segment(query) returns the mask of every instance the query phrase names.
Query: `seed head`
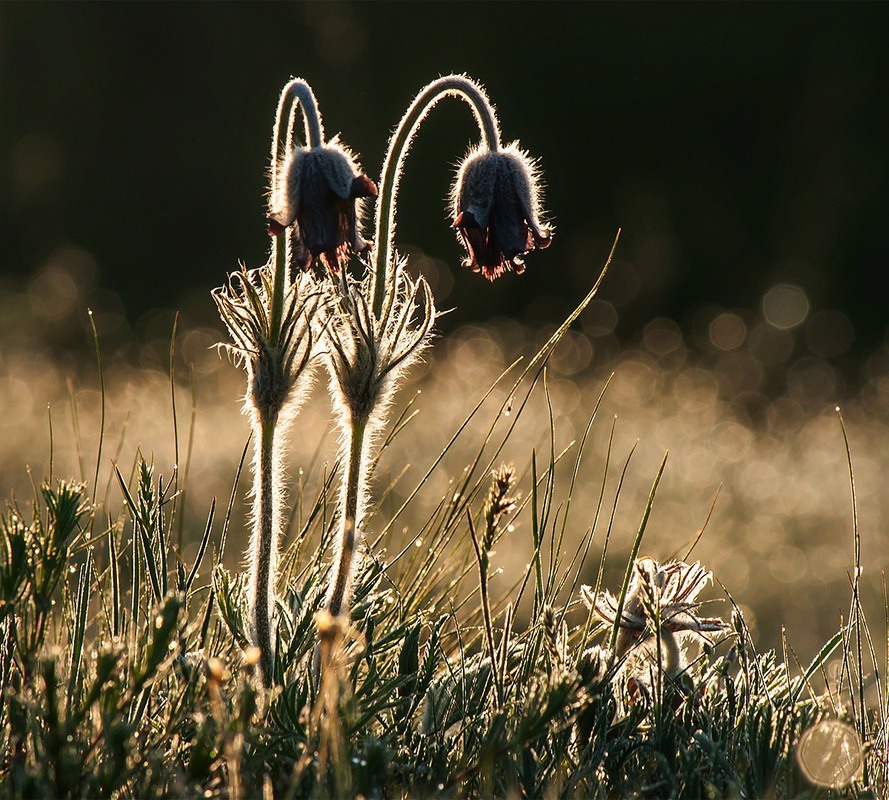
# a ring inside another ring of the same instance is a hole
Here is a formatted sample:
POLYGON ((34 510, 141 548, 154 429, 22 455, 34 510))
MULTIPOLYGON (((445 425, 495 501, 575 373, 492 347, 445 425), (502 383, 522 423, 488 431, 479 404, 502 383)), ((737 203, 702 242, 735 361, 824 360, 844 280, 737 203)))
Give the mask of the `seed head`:
POLYGON ((499 468, 492 471, 492 484, 489 491, 488 502, 491 514, 498 517, 504 514, 510 513, 515 510, 516 498, 510 494, 516 483, 515 467, 511 464, 502 464, 499 468))
POLYGON ((377 197, 377 187, 367 176, 363 175, 353 155, 337 141, 333 140, 325 145, 313 148, 295 147, 281 167, 279 178, 274 184, 280 188, 272 199, 272 211, 268 217, 270 235, 278 235, 296 222, 297 238, 294 256, 297 264, 305 271, 318 257, 330 272, 336 272, 348 259, 350 251, 364 252, 371 246, 361 235, 358 227, 362 198, 377 197))
POLYGON ((538 170, 525 152, 512 144, 496 152, 481 147, 469 153, 460 166, 452 192, 453 225, 469 254, 462 264, 492 281, 509 270, 521 274, 525 268, 522 256, 531 250, 547 248, 553 236, 550 228, 541 224, 540 192, 538 170))
POLYGON ((512 464, 503 464, 498 468, 492 471, 492 482, 487 497, 484 509, 485 527, 483 538, 482 548, 486 556, 493 546, 495 537, 501 518, 505 515, 512 513, 516 507, 516 498, 512 493, 516 480, 515 469, 512 464))

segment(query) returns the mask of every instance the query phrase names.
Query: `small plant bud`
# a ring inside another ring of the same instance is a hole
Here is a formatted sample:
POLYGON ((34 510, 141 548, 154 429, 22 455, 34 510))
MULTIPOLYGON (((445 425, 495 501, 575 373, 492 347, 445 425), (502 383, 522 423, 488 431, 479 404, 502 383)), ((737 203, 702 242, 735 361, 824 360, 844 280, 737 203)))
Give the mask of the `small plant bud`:
POLYGON ((209 659, 206 664, 208 680, 217 685, 223 682, 225 670, 223 662, 219 659, 214 657, 209 659))
POLYGON ((592 684, 602 681, 606 675, 612 659, 611 654, 608 650, 599 646, 592 646, 583 651, 578 662, 577 668, 583 680, 584 684, 592 684))
POLYGON ((523 255, 534 249, 544 249, 551 243, 552 231, 540 223, 539 179, 536 167, 526 154, 514 144, 497 151, 480 148, 470 153, 460 167, 452 193, 453 224, 468 252, 463 265, 493 281, 509 270, 521 274, 524 270, 523 255))
POLYGON ((319 637, 323 641, 332 641, 342 634, 346 627, 344 618, 339 615, 334 615, 325 609, 323 609, 315 613, 314 618, 319 637))
POLYGON ((297 264, 304 270, 310 268, 314 259, 320 258, 330 272, 336 272, 348 259, 350 251, 363 252, 371 246, 362 237, 358 229, 361 198, 376 197, 378 188, 367 176, 363 175, 351 153, 337 142, 333 141, 325 145, 313 148, 295 148, 282 166, 277 196, 272 198, 273 208, 268 220, 270 234, 278 235, 296 222, 298 238, 294 256, 297 264))

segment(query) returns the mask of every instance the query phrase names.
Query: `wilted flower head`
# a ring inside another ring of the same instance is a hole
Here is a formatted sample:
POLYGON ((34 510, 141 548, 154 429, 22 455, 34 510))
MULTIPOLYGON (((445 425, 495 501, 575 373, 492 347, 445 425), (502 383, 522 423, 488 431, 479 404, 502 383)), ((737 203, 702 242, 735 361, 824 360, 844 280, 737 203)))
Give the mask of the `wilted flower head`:
POLYGON ((468 251, 464 266, 482 274, 492 281, 511 269, 520 275, 524 270, 523 254, 535 249, 544 249, 551 243, 552 231, 540 223, 539 181, 536 167, 525 152, 513 144, 495 151, 483 147, 469 153, 460 167, 452 193, 453 224, 468 251))
MULTIPOLYGON (((619 630, 615 646, 615 656, 619 658, 628 652, 632 646, 653 636, 656 627, 654 616, 659 616, 661 636, 667 638, 670 645, 674 642, 673 634, 691 634, 707 640, 707 633, 724 631, 728 626, 722 619, 701 617, 696 613, 699 605, 695 600, 700 591, 712 580, 712 574, 697 563, 671 562, 661 566, 652 558, 641 558, 636 561, 620 617, 619 630)), ((612 626, 618 617, 618 600, 607 590, 594 596, 590 587, 584 586, 581 591, 585 602, 601 620, 612 626)))
POLYGON ((281 168, 276 196, 272 198, 272 211, 268 218, 270 234, 278 235, 295 222, 297 229, 295 261, 303 270, 308 269, 316 258, 320 258, 329 271, 336 271, 348 260, 349 251, 362 252, 371 246, 359 233, 360 199, 377 196, 377 187, 368 177, 362 174, 352 154, 337 141, 313 148, 295 147, 281 168))

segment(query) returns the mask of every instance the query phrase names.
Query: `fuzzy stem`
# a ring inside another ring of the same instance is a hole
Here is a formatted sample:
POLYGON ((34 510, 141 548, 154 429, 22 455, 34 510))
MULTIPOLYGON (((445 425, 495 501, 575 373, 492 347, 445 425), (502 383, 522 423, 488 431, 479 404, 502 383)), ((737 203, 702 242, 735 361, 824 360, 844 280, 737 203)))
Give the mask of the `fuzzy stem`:
POLYGON ((321 146, 324 140, 324 132, 323 125, 315 97, 309 84, 301 78, 294 78, 285 86, 280 95, 273 132, 271 155, 271 177, 273 194, 277 187, 278 167, 282 155, 280 146, 287 143, 294 114, 297 106, 302 109, 306 142, 311 149, 321 146))
POLYGON ((287 287, 289 255, 290 248, 287 235, 282 234, 274 237, 273 274, 272 292, 269 299, 270 307, 270 321, 268 341, 272 347, 278 347, 281 335, 285 292, 287 287))
MULTIPOLYGON (((274 203, 277 198, 282 146, 289 147, 292 142, 292 129, 297 109, 302 110, 306 141, 309 147, 314 148, 321 146, 324 140, 324 130, 316 99, 309 84, 302 79, 294 78, 282 90, 277 107, 272 139, 270 173, 270 202, 274 203)), ((289 234, 280 234, 274 237, 273 252, 274 272, 270 314, 271 319, 269 343, 276 347, 280 338, 284 296, 286 287, 290 251, 289 234)))
POLYGON ((256 422, 259 435, 254 458, 254 484, 255 490, 249 583, 250 620, 254 643, 261 651, 260 661, 263 680, 266 686, 271 686, 274 673, 274 659, 272 633, 275 579, 277 572, 278 541, 281 521, 280 466, 275 449, 275 437, 278 415, 267 416, 261 413, 256 422))
POLYGON ((394 259, 393 247, 395 227, 397 193, 404 162, 413 139, 422 121, 433 107, 444 97, 457 96, 469 104, 473 111, 485 146, 490 150, 497 151, 500 146, 500 132, 495 112, 483 89, 466 76, 451 75, 434 80, 421 90, 408 109, 391 139, 384 163, 375 214, 375 249, 373 255, 372 291, 374 316, 379 320, 383 311, 383 303, 391 284, 390 265, 394 259))
POLYGON ((349 608, 356 535, 359 518, 358 507, 365 490, 365 476, 362 463, 365 452, 365 441, 367 430, 367 421, 353 417, 350 428, 347 454, 348 460, 343 488, 342 512, 338 548, 326 604, 327 609, 334 617, 347 612, 349 608))

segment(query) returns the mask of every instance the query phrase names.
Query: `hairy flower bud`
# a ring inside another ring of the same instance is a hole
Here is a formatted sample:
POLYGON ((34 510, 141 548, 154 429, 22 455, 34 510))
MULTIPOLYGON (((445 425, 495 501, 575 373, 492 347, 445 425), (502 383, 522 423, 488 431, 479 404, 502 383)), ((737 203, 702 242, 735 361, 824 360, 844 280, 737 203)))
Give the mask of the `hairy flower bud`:
POLYGON ((325 145, 313 148, 294 148, 282 166, 277 195, 272 198, 273 209, 268 219, 270 234, 278 235, 295 222, 297 227, 296 262, 303 270, 309 269, 315 259, 320 258, 329 271, 335 272, 347 261, 350 251, 363 252, 371 245, 361 237, 358 227, 361 199, 377 196, 377 186, 361 172, 354 158, 348 150, 334 140, 325 145))
POLYGON ((552 231, 540 223, 539 179, 536 168, 526 153, 513 144, 496 151, 480 148, 470 153, 460 167, 452 193, 453 224, 469 254, 462 264, 492 281, 510 270, 520 274, 524 271, 523 255, 534 249, 544 249, 551 243, 552 231))

